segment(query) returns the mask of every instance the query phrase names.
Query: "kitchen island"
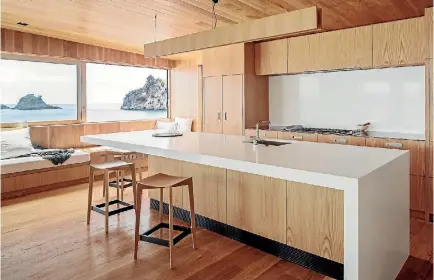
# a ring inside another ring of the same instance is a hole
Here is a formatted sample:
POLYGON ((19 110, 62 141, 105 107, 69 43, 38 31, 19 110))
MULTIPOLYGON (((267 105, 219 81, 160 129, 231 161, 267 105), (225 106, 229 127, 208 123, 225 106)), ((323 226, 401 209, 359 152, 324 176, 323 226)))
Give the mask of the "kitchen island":
MULTIPOLYGON (((245 141, 246 137, 201 133, 186 133, 182 136, 173 138, 152 138, 153 131, 142 131, 97 135, 82 136, 80 141, 92 144, 101 145, 148 154, 149 175, 161 172, 168 174, 193 177, 197 220, 198 225, 335 278, 353 280, 375 280, 394 279, 409 255, 409 151, 303 142, 287 141, 287 145, 277 146, 254 145, 245 141)), ((181 188, 174 191, 175 216, 185 220, 188 216, 188 191, 181 188)), ((158 207, 157 194, 150 193, 152 208, 158 207)))

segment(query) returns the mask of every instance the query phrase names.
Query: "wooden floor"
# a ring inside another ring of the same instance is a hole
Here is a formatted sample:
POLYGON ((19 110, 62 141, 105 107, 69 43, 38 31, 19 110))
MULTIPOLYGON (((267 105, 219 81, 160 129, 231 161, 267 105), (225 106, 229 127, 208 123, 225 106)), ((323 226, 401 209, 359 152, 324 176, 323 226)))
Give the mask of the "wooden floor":
MULTIPOLYGON (((138 261, 134 262, 133 255, 134 213, 129 211, 110 218, 110 228, 108 237, 104 232, 104 216, 93 212, 90 226, 86 225, 87 184, 76 186, 11 200, 3 201, 1 209, 2 227, 1 251, 2 255, 1 270, 1 280, 18 279, 118 279, 256 279, 321 280, 329 278, 262 252, 232 240, 202 229, 198 229, 197 240, 198 249, 192 251, 190 238, 186 238, 175 246, 174 255, 174 269, 170 270, 168 266, 169 250, 164 247, 141 242, 138 261)), ((411 223, 411 255, 397 279, 402 280, 412 280, 433 279, 432 224, 414 219, 411 223)), ((158 213, 149 210, 149 200, 143 203, 142 219, 143 232, 158 221, 158 213)), ((93 201, 101 201, 102 189, 99 181, 93 201)), ((131 188, 128 188, 125 200, 131 200, 131 188)))

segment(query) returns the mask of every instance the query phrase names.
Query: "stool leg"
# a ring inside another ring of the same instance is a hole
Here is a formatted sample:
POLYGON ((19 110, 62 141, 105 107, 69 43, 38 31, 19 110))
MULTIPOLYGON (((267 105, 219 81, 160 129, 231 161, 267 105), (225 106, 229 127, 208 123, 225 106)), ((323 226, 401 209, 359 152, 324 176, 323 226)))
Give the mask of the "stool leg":
POLYGON ((108 234, 109 208, 109 192, 108 188, 109 182, 109 172, 108 170, 104 170, 104 187, 106 191, 105 202, 105 228, 106 234, 108 234))
POLYGON ((131 168, 131 174, 132 184, 133 194, 134 204, 136 203, 137 195, 136 191, 137 189, 136 175, 135 170, 135 164, 133 163, 130 168, 131 168))
MULTIPOLYGON (((106 190, 104 186, 104 183, 103 185, 103 195, 101 196, 105 197, 106 195, 106 190)), ((104 178, 103 179, 104 181, 104 178)))
POLYGON ((92 166, 90 166, 89 171, 89 186, 88 201, 87 218, 87 224, 91 223, 90 222, 90 219, 92 203, 92 197, 93 187, 94 175, 93 173, 94 171, 92 166))
POLYGON ((121 188, 121 199, 123 202, 124 196, 124 172, 122 171, 120 171, 121 188))
POLYGON ((195 218, 194 201, 193 186, 193 182, 191 179, 191 183, 190 181, 188 186, 189 192, 190 208, 191 224, 191 231, 192 237, 193 249, 195 249, 195 233, 196 227, 195 218))
POLYGON ((141 208, 142 192, 142 188, 138 188, 137 191, 137 197, 135 200, 135 205, 134 203, 136 215, 135 234, 135 240, 134 255, 134 259, 137 259, 138 247, 138 245, 140 237, 139 231, 140 229, 140 220, 141 208))
MULTIPOLYGON (((164 205, 163 204, 163 188, 160 188, 160 195, 159 212, 159 220, 161 224, 163 221, 163 209, 164 205)), ((163 238, 162 235, 163 233, 161 229, 160 232, 160 236, 161 240, 163 238)))
POLYGON ((120 187, 119 182, 119 172, 121 171, 116 171, 116 180, 117 196, 118 201, 119 199, 119 191, 120 187))
POLYGON ((142 170, 143 172, 142 167, 140 167, 138 168, 139 172, 139 179, 142 180, 143 178, 142 170))
POLYGON ((172 187, 170 187, 169 190, 169 265, 172 270, 172 258, 173 240, 172 232, 173 230, 173 211, 172 206, 173 208, 172 201, 172 187))

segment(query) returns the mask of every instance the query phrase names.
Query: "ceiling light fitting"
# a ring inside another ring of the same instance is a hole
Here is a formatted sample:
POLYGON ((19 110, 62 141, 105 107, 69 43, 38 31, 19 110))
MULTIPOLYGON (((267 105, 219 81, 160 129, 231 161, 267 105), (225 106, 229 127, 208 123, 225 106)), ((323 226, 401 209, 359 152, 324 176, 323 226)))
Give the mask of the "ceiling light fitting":
POLYGON ((22 22, 17 22, 17 25, 26 26, 28 26, 28 23, 22 22))

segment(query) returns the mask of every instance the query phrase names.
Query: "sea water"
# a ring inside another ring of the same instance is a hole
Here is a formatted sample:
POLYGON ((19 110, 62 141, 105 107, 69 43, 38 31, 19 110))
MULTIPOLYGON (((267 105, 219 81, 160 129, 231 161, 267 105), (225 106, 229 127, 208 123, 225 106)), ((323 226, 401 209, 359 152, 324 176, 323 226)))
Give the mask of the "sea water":
MULTIPOLYGON (((121 110, 120 108, 121 104, 89 104, 87 110, 87 121, 92 122, 128 120, 152 119, 163 118, 167 117, 167 110, 121 110)), ((62 109, 30 110, 0 109, 1 117, 0 121, 5 123, 12 122, 29 121, 27 122, 38 121, 52 121, 75 120, 77 119, 77 104, 49 104, 52 105, 61 107, 62 109)), ((14 107, 16 104, 4 104, 10 107, 14 107)))

